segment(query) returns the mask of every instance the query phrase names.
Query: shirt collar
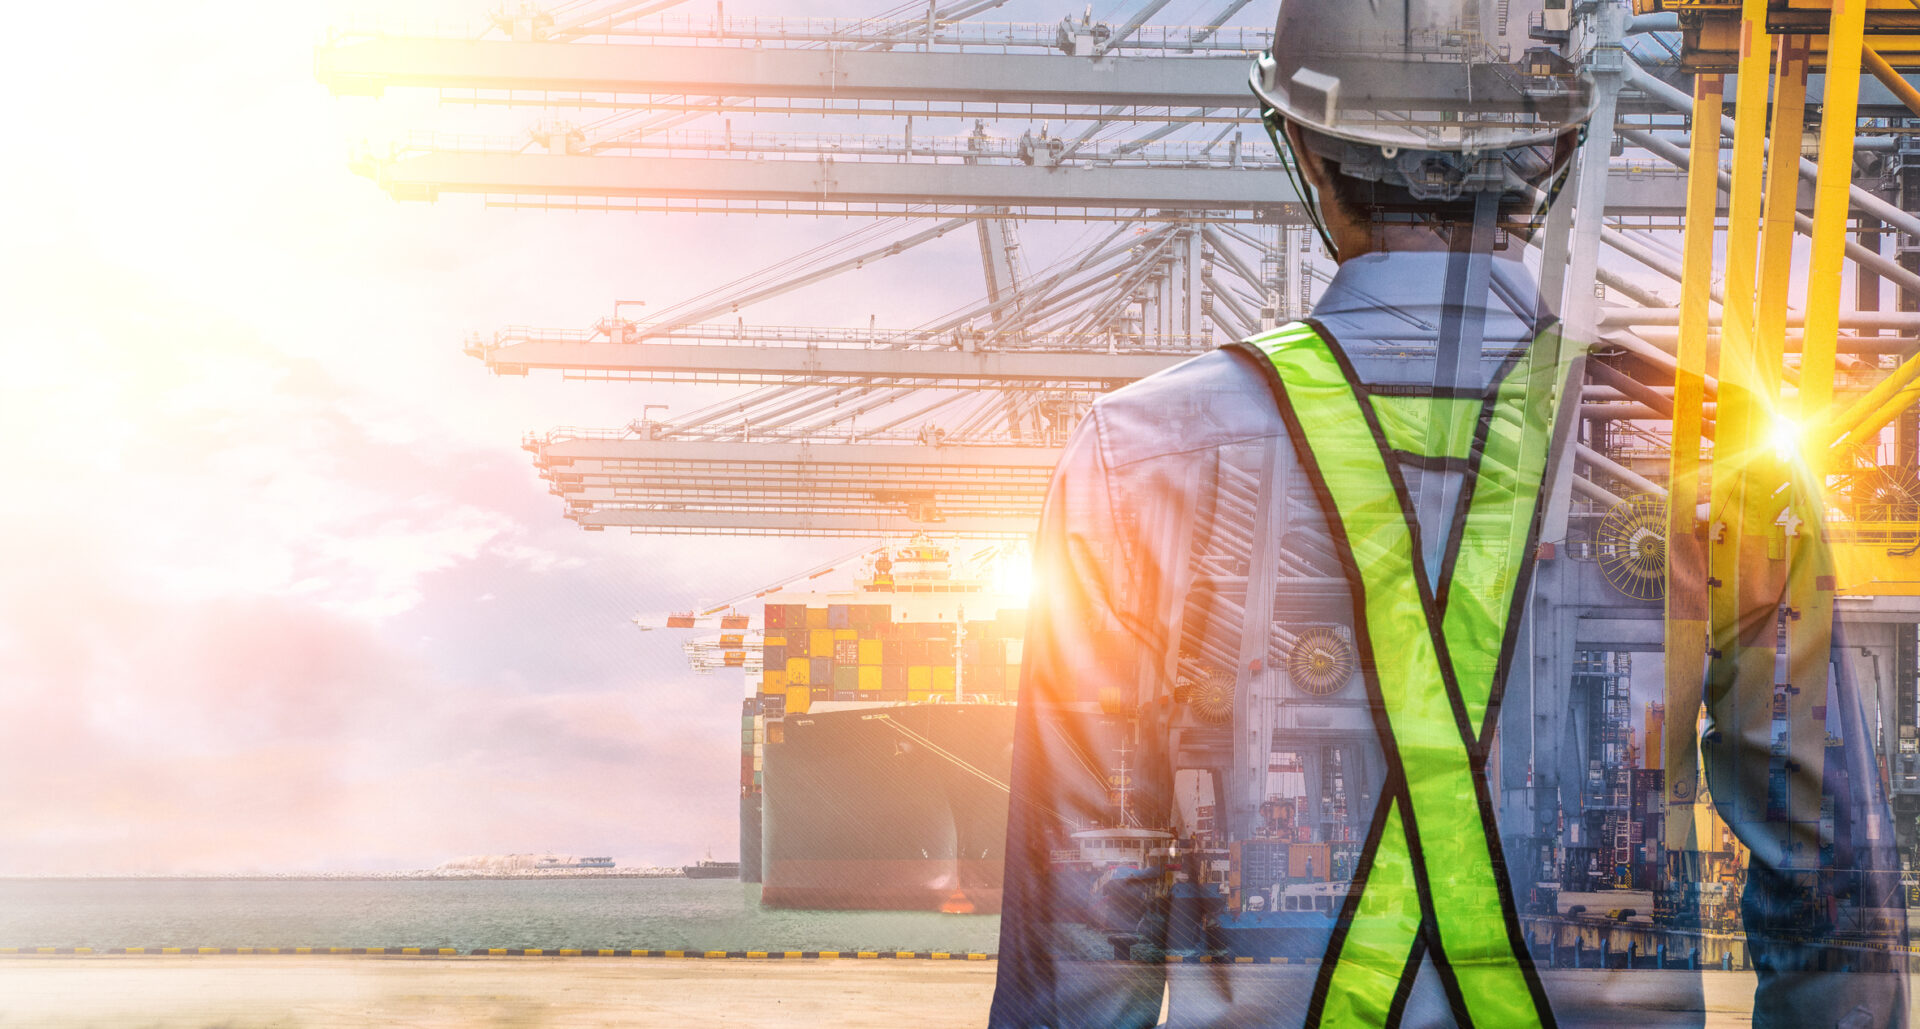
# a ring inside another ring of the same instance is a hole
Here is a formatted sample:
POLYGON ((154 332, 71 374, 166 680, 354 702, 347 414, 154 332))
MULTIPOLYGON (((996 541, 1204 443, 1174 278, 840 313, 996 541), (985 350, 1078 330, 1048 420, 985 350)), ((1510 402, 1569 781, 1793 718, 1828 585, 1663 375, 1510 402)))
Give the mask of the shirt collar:
MULTIPOLYGON (((1434 386, 1434 349, 1444 321, 1448 272, 1468 256, 1444 251, 1401 251, 1361 255, 1342 263, 1313 310, 1313 316, 1348 356, 1364 385, 1428 387, 1434 386)), ((1484 388, 1493 370, 1529 344, 1554 320, 1531 271, 1517 259, 1498 253, 1492 256, 1488 287, 1481 296, 1467 298, 1468 314, 1484 314, 1479 374, 1469 388, 1484 388)))

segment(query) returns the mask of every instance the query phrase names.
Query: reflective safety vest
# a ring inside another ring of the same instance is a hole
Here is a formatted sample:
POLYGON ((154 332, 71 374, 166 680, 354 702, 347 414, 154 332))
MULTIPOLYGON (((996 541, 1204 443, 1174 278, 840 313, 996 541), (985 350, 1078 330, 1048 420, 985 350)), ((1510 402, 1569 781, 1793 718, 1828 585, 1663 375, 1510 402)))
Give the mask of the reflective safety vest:
POLYGON ((1539 501, 1566 354, 1552 329, 1495 377, 1496 387, 1482 395, 1403 396, 1368 390, 1312 324, 1294 323, 1238 344, 1262 357, 1302 464, 1318 492, 1355 598, 1355 634, 1373 715, 1389 767, 1382 798, 1314 990, 1307 1026, 1380 1026, 1396 1021, 1423 962, 1430 958, 1463 1025, 1507 1029, 1554 1024, 1522 934, 1501 850, 1485 769, 1536 540, 1539 501), (1414 505, 1401 470, 1406 465, 1464 473, 1438 575, 1427 574, 1414 505))

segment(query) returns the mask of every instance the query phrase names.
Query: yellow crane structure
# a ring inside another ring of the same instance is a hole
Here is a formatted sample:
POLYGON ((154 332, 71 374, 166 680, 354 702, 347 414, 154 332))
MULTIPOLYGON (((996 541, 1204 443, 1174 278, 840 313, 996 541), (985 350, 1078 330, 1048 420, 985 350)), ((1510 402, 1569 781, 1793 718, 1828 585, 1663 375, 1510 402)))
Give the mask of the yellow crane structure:
MULTIPOLYGON (((1665 723, 1666 848, 1674 860, 1696 860, 1713 820, 1700 800, 1698 723, 1703 699, 1732 730, 1766 732, 1776 708, 1774 684, 1778 637, 1785 635, 1786 759, 1800 766, 1786 799, 1788 823, 1770 823, 1773 832, 1820 818, 1826 732, 1823 717, 1837 595, 1920 596, 1920 509, 1900 502, 1834 510, 1852 479, 1877 468, 1874 452, 1885 428, 1920 397, 1920 356, 1910 357, 1874 382, 1872 366, 1841 370, 1836 361, 1842 265, 1848 245, 1854 143, 1861 76, 1870 72, 1919 115, 1920 97, 1896 69, 1920 65, 1920 9, 1904 0, 1635 0, 1636 14, 1676 13, 1683 33, 1682 65, 1695 70, 1666 532, 1665 723), (1809 74, 1824 74, 1801 349, 1797 365, 1787 361, 1786 342, 1809 74), (1729 73, 1734 81, 1730 173, 1720 171, 1720 137, 1729 73), (1714 240, 1719 189, 1727 192, 1725 248, 1717 270, 1714 240), (1723 285, 1717 349, 1711 338, 1710 292, 1718 269, 1723 285), (1717 399, 1710 441, 1702 423, 1712 381, 1717 399)), ((1756 774, 1765 797, 1765 767, 1734 770, 1743 781, 1756 774)), ((1797 856, 1817 868, 1816 854, 1797 856)), ((1672 869, 1697 878, 1701 869, 1672 869)))

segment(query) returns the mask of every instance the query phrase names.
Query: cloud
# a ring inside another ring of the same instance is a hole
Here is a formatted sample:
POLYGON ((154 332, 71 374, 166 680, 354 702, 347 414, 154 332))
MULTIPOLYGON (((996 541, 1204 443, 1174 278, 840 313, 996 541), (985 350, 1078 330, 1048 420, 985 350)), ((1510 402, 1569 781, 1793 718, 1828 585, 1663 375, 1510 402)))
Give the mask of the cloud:
MULTIPOLYGON (((517 118, 524 112, 446 111, 430 97, 337 100, 310 79, 311 51, 328 15, 318 8, 224 2, 180 9, 121 4, 94 33, 18 32, 0 78, 47 100, 21 109, 14 132, 38 145, 8 169, 31 202, 0 211, 9 245, 0 304, 8 312, 7 370, 0 387, 0 847, 0 874, 416 867, 464 853, 550 848, 669 863, 728 849, 734 833, 740 679, 690 674, 674 633, 637 633, 631 613, 685 609, 744 593, 850 548, 844 541, 705 540, 580 533, 513 443, 529 427, 621 424, 644 403, 670 402, 676 415, 709 402, 716 389, 495 378, 457 348, 461 337, 511 323, 587 325, 639 283, 657 305, 733 277, 742 252, 795 253, 845 228, 806 220, 575 218, 484 210, 475 202, 401 205, 344 169, 345 151, 365 129, 431 120, 517 118), (114 132, 99 132, 98 110, 115 110, 114 132)), ((923 307, 924 278, 885 264, 870 299, 832 317, 898 323, 923 307)), ((754 315, 813 321, 798 297, 754 315)), ((977 262, 956 233, 949 265, 977 262)))
MULTIPOLYGON (((519 451, 466 438, 429 412, 410 409, 265 342, 252 327, 162 294, 133 276, 98 284, 130 301, 79 326, 40 321, 47 343, 0 387, 0 467, 12 500, 0 513, 0 710, 0 778, 0 873, 41 874, 422 867, 460 853, 549 848, 617 854, 634 861, 677 862, 732 837, 738 690, 694 681, 671 640, 643 641, 625 620, 653 589, 672 597, 691 586, 646 575, 648 544, 584 534, 562 520, 519 451)), ((112 270, 52 251, 42 272, 62 280, 112 270)))

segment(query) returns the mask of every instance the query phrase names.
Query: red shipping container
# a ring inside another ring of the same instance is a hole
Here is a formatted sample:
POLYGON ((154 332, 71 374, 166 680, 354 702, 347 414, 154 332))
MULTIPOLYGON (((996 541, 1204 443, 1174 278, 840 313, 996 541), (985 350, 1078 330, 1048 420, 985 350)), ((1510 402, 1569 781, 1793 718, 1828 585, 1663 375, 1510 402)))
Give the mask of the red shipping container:
POLYGON ((882 692, 897 690, 903 693, 908 689, 908 679, 907 668, 903 665, 898 666, 882 666, 882 692))
POLYGON ((774 605, 770 604, 764 606, 764 625, 769 629, 778 629, 786 626, 784 605, 774 605))

